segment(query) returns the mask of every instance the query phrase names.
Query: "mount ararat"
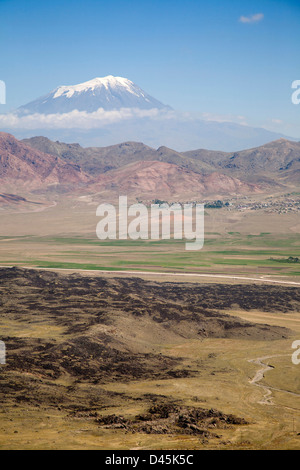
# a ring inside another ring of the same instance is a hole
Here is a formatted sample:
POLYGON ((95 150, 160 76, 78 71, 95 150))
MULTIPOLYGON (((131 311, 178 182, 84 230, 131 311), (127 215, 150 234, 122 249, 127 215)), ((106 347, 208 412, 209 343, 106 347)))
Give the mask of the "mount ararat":
POLYGON ((4 132, 12 133, 18 138, 29 138, 39 134, 55 141, 75 142, 88 147, 94 146, 101 147, 115 144, 116 142, 141 141, 147 145, 158 148, 163 144, 167 146, 182 151, 192 148, 206 148, 230 152, 240 149, 256 147, 287 136, 261 128, 256 128, 230 121, 222 122, 203 119, 205 109, 196 114, 176 111, 150 95, 128 78, 110 76, 99 77, 80 84, 59 86, 45 95, 22 106, 12 113, 0 115, 0 127, 4 132))
POLYGON ((17 113, 23 115, 38 113, 41 114, 61 114, 68 113, 75 110, 82 112, 91 113, 96 111, 100 108, 106 111, 110 111, 125 108, 152 109, 172 109, 151 96, 131 81, 122 77, 106 76, 108 77, 97 78, 77 85, 69 86, 60 86, 46 95, 27 104, 18 108, 17 113))

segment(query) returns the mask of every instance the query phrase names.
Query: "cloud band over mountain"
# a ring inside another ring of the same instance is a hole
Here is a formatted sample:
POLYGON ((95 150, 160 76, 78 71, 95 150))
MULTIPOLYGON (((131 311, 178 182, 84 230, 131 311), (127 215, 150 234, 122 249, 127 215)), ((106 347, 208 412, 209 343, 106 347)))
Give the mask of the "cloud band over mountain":
POLYGON ((11 113, 0 116, 0 127, 16 129, 20 128, 25 129, 37 129, 41 128, 62 129, 60 128, 68 129, 77 128, 88 129, 92 129, 126 120, 138 118, 165 119, 171 119, 176 117, 177 112, 169 110, 160 110, 155 108, 146 110, 135 108, 124 108, 107 111, 100 107, 97 111, 91 112, 74 110, 67 113, 43 114, 37 113, 19 116, 17 113, 11 113))

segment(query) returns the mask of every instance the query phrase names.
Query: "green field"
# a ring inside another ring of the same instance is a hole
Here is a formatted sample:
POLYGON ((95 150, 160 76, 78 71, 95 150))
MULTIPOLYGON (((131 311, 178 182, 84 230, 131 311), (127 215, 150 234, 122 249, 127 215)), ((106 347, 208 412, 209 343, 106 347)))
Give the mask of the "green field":
POLYGON ((0 265, 18 265, 50 268, 96 270, 144 270, 155 271, 159 269, 163 271, 175 271, 221 273, 228 269, 230 273, 241 274, 272 274, 272 276, 300 276, 300 263, 286 263, 288 257, 300 257, 300 243, 298 235, 290 235, 282 237, 266 233, 254 236, 244 236, 238 233, 228 233, 224 236, 214 233, 207 233, 203 249, 198 251, 185 251, 185 240, 133 241, 129 240, 101 241, 94 236, 80 237, 50 237, 24 236, 20 237, 8 236, 1 238, 0 247, 0 265))
POLYGON ((18 213, 2 212, 0 228, 0 264, 51 268, 93 270, 105 270, 183 272, 238 275, 296 277, 300 276, 300 263, 282 262, 290 257, 300 257, 299 217, 295 214, 269 214, 262 211, 243 212, 222 210, 206 210, 205 221, 205 237, 203 250, 195 251, 186 251, 185 240, 99 240, 96 235, 96 228, 98 221, 96 214, 96 205, 88 205, 74 200, 62 200, 58 205, 46 211, 36 213, 22 212, 18 213))

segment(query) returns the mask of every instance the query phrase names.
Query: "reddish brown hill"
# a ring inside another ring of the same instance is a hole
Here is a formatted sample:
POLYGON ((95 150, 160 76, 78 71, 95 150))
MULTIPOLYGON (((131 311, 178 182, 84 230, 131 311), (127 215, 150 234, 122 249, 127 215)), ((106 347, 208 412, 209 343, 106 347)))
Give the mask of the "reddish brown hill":
POLYGON ((98 183, 92 186, 98 191, 115 192, 122 194, 133 194, 139 197, 148 197, 152 199, 158 198, 171 199, 180 199, 185 200, 191 198, 197 199, 200 197, 214 195, 224 195, 247 194, 255 192, 262 192, 261 186, 243 182, 239 179, 215 172, 209 175, 202 175, 175 165, 164 162, 154 161, 140 161, 106 173, 98 177, 98 183))
POLYGON ((0 179, 1 189, 8 188, 26 189, 30 190, 40 188, 46 189, 48 185, 58 184, 67 185, 73 185, 87 182, 89 178, 82 172, 79 166, 69 163, 65 163, 58 157, 53 156, 34 149, 19 141, 11 135, 6 133, 0 132, 0 179))
POLYGON ((45 191, 51 186, 53 190, 80 193, 81 187, 85 193, 104 193, 106 198, 122 194, 127 194, 135 198, 173 200, 181 201, 192 200, 213 196, 228 196, 263 192, 261 185, 244 182, 237 178, 222 173, 214 172, 207 174, 197 173, 178 164, 155 160, 150 160, 137 161, 99 175, 94 178, 81 171, 79 166, 71 162, 64 161, 57 155, 47 154, 16 139, 10 134, 0 133, 0 189, 5 193, 20 195, 36 190, 45 191))

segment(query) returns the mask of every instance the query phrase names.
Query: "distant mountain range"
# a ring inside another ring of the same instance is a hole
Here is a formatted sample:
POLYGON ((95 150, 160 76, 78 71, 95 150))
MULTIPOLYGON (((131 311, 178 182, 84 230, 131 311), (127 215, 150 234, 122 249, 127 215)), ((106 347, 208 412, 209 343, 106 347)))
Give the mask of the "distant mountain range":
POLYGON ((68 142, 77 142, 84 146, 106 146, 125 141, 141 141, 149 146, 157 148, 163 144, 180 151, 185 151, 191 148, 210 148, 216 150, 231 152, 238 149, 256 147, 281 138, 294 139, 260 128, 255 128, 230 122, 207 121, 201 118, 202 109, 197 116, 176 111, 151 96, 134 83, 126 78, 109 76, 95 79, 76 85, 60 86, 43 96, 19 108, 9 116, 0 115, 0 125, 3 131, 12 133, 19 138, 29 138, 35 135, 43 135, 52 140, 58 140, 68 142))
POLYGON ((127 195, 133 200, 153 201, 155 199, 184 202, 192 200, 219 199, 244 195, 267 194, 277 192, 298 190, 300 179, 300 143, 279 140, 258 148, 232 153, 198 150, 180 153, 166 147, 161 147, 156 150, 141 143, 129 142, 109 147, 99 148, 84 148, 77 144, 68 144, 51 141, 43 136, 21 141, 9 134, 0 133, 0 203, 1 207, 34 204, 37 196, 47 197, 38 203, 49 203, 55 194, 64 197, 91 197, 91 201, 105 201, 114 200, 120 195, 127 195))
POLYGON ((246 181, 221 171, 209 171, 207 164, 205 171, 201 172, 200 167, 194 171, 188 167, 187 162, 194 162, 190 157, 184 156, 165 148, 161 148, 156 151, 142 144, 129 143, 106 149, 90 149, 86 150, 77 145, 72 146, 51 142, 44 138, 36 138, 31 141, 19 141, 9 134, 0 133, 0 177, 2 194, 22 196, 30 194, 54 194, 84 194, 97 195, 106 199, 126 193, 134 199, 143 198, 153 200, 157 198, 168 200, 186 201, 203 197, 213 197, 259 193, 266 191, 265 185, 246 181), (112 168, 104 168, 106 160, 119 163, 112 168), (94 155, 92 167, 88 165, 89 157, 94 151, 94 155))
POLYGON ((300 184, 300 142, 296 142, 280 139, 262 146, 246 150, 234 152, 225 152, 206 150, 202 149, 184 152, 178 152, 167 147, 160 147, 156 150, 142 143, 134 142, 127 142, 117 145, 105 147, 96 147, 84 148, 77 144, 67 144, 59 142, 54 142, 44 137, 36 137, 23 140, 25 144, 45 153, 58 157, 66 162, 76 164, 81 167, 83 171, 94 177, 108 171, 116 169, 135 162, 146 161, 154 161, 163 162, 178 166, 192 172, 207 175, 218 172, 249 182, 274 185, 279 184, 300 184))

